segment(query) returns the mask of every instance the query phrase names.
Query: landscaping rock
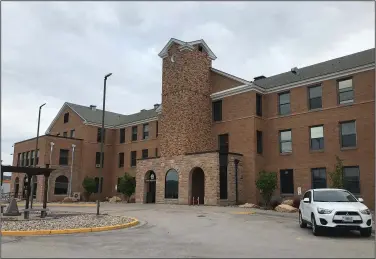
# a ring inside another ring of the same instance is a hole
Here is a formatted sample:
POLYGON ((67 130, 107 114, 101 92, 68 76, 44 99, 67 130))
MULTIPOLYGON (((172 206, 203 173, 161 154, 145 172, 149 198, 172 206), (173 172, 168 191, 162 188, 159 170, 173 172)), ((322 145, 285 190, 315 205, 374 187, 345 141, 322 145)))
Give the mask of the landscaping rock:
POLYGON ((77 199, 73 197, 65 197, 62 202, 63 203, 71 203, 78 202, 78 199, 77 199))
POLYGON ((291 206, 293 206, 293 200, 292 199, 289 199, 285 200, 281 203, 283 204, 291 206))
POLYGON ((115 225, 123 224, 128 223, 132 221, 130 218, 122 216, 118 216, 102 215, 98 216, 94 214, 81 214, 83 215, 68 216, 64 216, 54 219, 23 220, 2 221, 2 231, 22 231, 33 230, 56 229, 67 229, 84 228, 99 227, 115 225))
POLYGON ((239 208, 259 208, 259 206, 255 204, 250 203, 246 203, 242 205, 239 205, 239 208))
POLYGON ((292 213, 297 212, 298 210, 298 209, 286 204, 280 204, 282 205, 278 205, 275 209, 275 211, 279 212, 292 213))
POLYGON ((121 198, 117 196, 114 196, 108 200, 110 201, 108 202, 113 203, 120 202, 123 200, 121 198))

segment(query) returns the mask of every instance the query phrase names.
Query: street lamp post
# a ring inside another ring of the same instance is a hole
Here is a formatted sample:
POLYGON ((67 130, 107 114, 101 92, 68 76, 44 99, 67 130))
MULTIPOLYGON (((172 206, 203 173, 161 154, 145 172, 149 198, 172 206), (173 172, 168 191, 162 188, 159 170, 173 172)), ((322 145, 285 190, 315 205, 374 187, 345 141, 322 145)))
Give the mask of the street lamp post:
POLYGON ((101 140, 100 161, 99 180, 98 192, 97 205, 97 215, 99 215, 100 202, 99 198, 102 187, 101 175, 103 174, 103 156, 104 136, 104 125, 105 113, 105 109, 106 89, 106 84, 108 77, 109 77, 113 74, 111 73, 110 73, 104 76, 104 81, 103 100, 102 118, 101 133, 101 140))
POLYGON ((73 171, 74 155, 76 145, 72 144, 72 157, 71 170, 70 174, 69 187, 69 197, 72 197, 72 177, 73 171))
MULTIPOLYGON (((41 110, 44 105, 46 105, 46 102, 39 107, 38 124, 37 129, 36 146, 34 154, 34 166, 35 168, 37 164, 36 157, 37 159, 38 146, 39 134, 40 124, 40 120, 41 110)), ((35 176, 33 176, 31 182, 28 184, 31 184, 31 195, 30 208, 34 207, 33 206, 34 187, 35 176)))

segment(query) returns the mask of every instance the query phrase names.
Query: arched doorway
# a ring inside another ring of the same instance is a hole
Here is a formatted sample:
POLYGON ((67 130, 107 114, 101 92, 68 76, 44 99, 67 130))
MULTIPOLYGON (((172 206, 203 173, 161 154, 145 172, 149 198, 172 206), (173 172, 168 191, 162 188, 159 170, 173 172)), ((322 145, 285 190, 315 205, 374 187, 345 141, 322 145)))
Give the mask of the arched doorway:
POLYGON ((145 203, 155 203, 156 201, 156 174, 152 171, 148 171, 145 175, 145 203))
POLYGON ((67 177, 63 175, 61 175, 57 177, 55 181, 54 194, 57 195, 61 195, 68 194, 68 189, 69 181, 67 177))
POLYGON ((191 192, 190 199, 190 204, 193 204, 193 200, 194 200, 194 204, 204 204, 205 194, 205 176, 204 172, 201 168, 197 167, 196 167, 191 170, 190 177, 190 188, 191 192))
POLYGON ((179 195, 179 187, 178 189, 179 183, 179 177, 178 173, 175 169, 171 169, 166 173, 165 182, 165 199, 178 199, 179 195))
POLYGON ((19 177, 17 177, 15 178, 14 189, 14 198, 18 198, 19 186, 19 177))

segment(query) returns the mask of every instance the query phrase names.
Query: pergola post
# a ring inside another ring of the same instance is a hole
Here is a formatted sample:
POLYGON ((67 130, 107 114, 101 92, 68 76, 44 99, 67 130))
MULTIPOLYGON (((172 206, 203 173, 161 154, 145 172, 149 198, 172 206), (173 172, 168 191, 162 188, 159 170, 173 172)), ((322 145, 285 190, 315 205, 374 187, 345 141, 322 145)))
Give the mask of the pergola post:
POLYGON ((31 189, 31 183, 32 175, 28 174, 27 175, 28 179, 27 194, 25 208, 24 215, 24 219, 28 219, 29 217, 29 213, 28 208, 29 210, 29 204, 31 189))

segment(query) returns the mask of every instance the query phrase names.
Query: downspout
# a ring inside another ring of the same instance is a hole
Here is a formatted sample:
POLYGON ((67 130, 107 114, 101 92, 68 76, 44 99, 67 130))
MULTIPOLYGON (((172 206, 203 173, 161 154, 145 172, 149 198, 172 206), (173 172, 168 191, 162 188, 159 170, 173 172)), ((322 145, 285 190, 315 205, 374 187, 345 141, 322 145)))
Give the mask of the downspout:
POLYGON ((238 165, 240 161, 237 159, 234 160, 235 168, 235 188, 236 202, 236 206, 238 203, 238 165))
MULTIPOLYGON (((50 154, 49 161, 50 167, 52 167, 52 157, 53 147, 55 143, 54 142, 50 142, 50 146, 51 146, 50 150, 50 154)), ((49 193, 50 185, 50 178, 52 177, 49 177, 48 180, 48 185, 47 198, 47 202, 49 202, 49 195, 50 191, 49 193)))
POLYGON ((69 187, 69 197, 73 196, 72 195, 72 178, 73 170, 74 154, 76 145, 72 144, 72 157, 71 170, 70 174, 69 187))

